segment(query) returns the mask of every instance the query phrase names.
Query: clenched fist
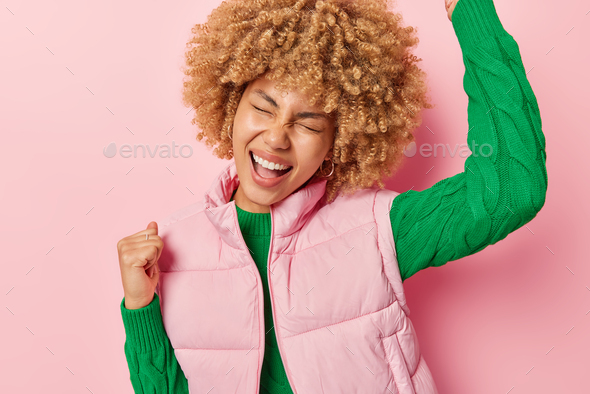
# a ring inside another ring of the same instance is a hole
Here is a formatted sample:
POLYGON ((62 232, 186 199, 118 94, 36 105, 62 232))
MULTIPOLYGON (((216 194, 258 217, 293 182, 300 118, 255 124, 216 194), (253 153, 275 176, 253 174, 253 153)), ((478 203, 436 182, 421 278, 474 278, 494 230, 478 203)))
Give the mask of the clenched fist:
POLYGON ((155 290, 159 277, 159 271, 157 263, 163 249, 163 242, 158 235, 158 226, 156 222, 152 221, 148 225, 146 229, 124 238, 119 241, 117 245, 121 275, 125 298, 125 307, 128 309, 138 309, 147 306, 153 299, 155 290))
POLYGON ((445 8, 446 8, 449 20, 452 21, 452 19, 451 17, 454 9, 456 5, 459 0, 445 0, 445 8))

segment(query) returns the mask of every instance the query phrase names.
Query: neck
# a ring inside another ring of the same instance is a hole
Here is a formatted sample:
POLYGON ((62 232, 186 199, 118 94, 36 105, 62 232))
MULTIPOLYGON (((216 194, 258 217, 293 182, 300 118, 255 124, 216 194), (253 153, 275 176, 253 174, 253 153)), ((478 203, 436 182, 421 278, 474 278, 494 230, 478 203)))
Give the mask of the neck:
POLYGON ((231 200, 235 200, 236 205, 242 210, 252 213, 270 213, 270 206, 256 204, 250 201, 244 194, 240 184, 235 192, 234 190, 234 195, 231 200))

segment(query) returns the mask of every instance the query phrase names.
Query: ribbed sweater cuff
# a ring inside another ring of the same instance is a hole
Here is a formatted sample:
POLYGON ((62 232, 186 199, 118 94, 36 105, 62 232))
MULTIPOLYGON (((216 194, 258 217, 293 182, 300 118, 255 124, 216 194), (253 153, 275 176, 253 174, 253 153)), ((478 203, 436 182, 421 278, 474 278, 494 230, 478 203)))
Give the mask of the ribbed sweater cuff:
POLYGON ((127 340, 130 346, 140 353, 145 353, 162 347, 167 339, 167 335, 165 331, 161 314, 159 299, 157 293, 154 293, 154 298, 151 303, 142 308, 136 309, 127 309, 125 306, 125 298, 123 298, 120 307, 127 340))
POLYGON ((498 16, 494 5, 493 0, 459 0, 456 5, 452 15, 452 24, 461 47, 463 48, 475 45, 483 39, 502 34, 507 34, 498 16))

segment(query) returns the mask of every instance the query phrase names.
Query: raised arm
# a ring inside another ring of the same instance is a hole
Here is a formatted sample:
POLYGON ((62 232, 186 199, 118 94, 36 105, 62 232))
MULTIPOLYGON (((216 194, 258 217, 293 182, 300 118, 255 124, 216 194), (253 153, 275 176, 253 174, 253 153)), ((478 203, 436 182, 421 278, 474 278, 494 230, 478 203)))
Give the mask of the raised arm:
POLYGON ((188 394, 188 382, 175 356, 173 348, 163 326, 158 294, 154 292, 154 298, 151 303, 140 309, 126 309, 124 297, 121 303, 121 312, 126 334, 126 340, 124 349, 129 369, 132 386, 136 394, 188 394))
POLYGON ((452 14, 452 24, 462 50, 465 69, 463 83, 468 99, 468 145, 473 153, 465 159, 464 171, 452 177, 443 179, 424 191, 407 190, 394 199, 390 214, 400 271, 403 281, 421 269, 442 264, 477 252, 503 239, 509 234, 532 220, 544 205, 547 186, 545 139, 542 131, 540 114, 535 95, 527 79, 517 43, 504 29, 498 17, 492 0, 458 0, 452 14))

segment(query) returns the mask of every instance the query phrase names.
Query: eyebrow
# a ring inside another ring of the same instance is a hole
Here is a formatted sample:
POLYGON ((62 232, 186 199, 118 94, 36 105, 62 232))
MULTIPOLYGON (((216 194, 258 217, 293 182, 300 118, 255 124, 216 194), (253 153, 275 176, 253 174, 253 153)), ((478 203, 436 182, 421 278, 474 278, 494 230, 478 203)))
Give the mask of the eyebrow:
MULTIPOLYGON (((329 118, 327 114, 307 111, 303 111, 295 114, 295 118, 301 119, 304 118, 310 118, 315 119, 322 118, 328 120, 329 118)), ((274 99, 261 89, 257 89, 253 91, 265 100, 276 109, 280 109, 279 105, 278 105, 274 99)))
POLYGON ((278 109, 280 108, 279 106, 274 99, 267 94, 267 93, 260 89, 257 89, 253 92, 260 96, 268 102, 274 107, 278 109))

